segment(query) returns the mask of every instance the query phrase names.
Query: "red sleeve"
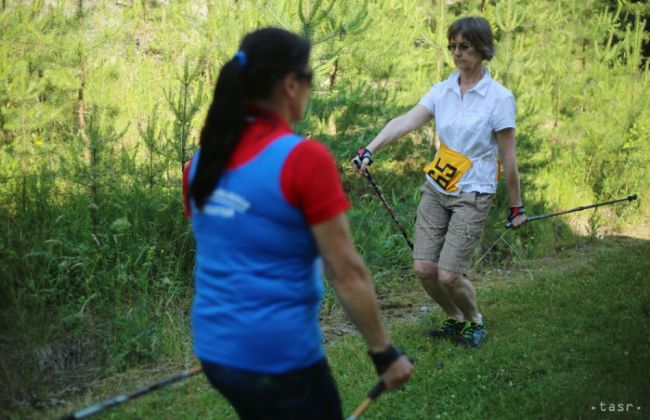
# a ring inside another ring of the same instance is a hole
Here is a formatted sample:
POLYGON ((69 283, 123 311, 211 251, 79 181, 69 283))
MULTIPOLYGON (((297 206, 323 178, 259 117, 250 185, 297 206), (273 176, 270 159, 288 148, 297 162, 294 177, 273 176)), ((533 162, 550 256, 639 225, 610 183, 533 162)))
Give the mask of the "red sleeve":
POLYGON ((189 203, 189 175, 192 158, 185 165, 183 170, 182 187, 182 194, 184 211, 184 215, 188 217, 191 216, 191 209, 189 203))
POLYGON ((309 224, 314 225, 332 218, 349 209, 350 204, 343 190, 334 158, 326 146, 314 140, 305 140, 299 144, 291 151, 282 169, 281 178, 281 188, 288 202, 302 210, 309 224))

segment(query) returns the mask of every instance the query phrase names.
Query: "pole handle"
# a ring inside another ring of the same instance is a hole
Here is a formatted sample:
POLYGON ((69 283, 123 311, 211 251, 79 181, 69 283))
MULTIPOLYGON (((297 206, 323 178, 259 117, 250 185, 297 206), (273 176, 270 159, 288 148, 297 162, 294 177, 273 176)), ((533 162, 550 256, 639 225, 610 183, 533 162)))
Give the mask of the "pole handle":
POLYGON ((357 420, 369 406, 372 402, 378 398, 385 390, 385 383, 381 379, 368 393, 366 398, 362 402, 346 420, 357 420))
POLYGON ((368 392, 367 396, 368 398, 374 401, 375 400, 385 391, 386 387, 386 386, 383 380, 381 380, 377 382, 377 384, 368 392))

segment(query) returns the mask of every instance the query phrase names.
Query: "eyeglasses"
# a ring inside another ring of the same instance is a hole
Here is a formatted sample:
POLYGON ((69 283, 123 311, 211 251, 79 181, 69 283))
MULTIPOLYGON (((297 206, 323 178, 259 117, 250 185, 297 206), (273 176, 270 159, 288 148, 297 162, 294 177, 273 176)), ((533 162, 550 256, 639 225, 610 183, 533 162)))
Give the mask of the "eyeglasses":
POLYGON ((456 43, 449 43, 447 47, 449 51, 453 53, 457 49, 462 52, 468 51, 471 47, 472 49, 474 47, 470 44, 466 43, 454 44, 456 43))
POLYGON ((296 78, 297 78, 304 81, 310 86, 312 86, 313 78, 313 71, 310 69, 306 70, 299 70, 295 71, 296 78))

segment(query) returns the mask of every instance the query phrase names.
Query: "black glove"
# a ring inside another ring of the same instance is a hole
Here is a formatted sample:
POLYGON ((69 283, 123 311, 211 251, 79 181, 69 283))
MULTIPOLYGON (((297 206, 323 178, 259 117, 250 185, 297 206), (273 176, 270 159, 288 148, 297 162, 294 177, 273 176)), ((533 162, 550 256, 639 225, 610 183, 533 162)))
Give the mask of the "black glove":
POLYGON ((372 152, 365 148, 360 148, 357 153, 357 157, 359 160, 359 168, 363 162, 363 160, 367 158, 369 160, 368 165, 368 166, 372 164, 373 163, 372 156, 372 152))
POLYGON ((368 353, 375 366, 376 370, 379 375, 383 374, 398 358, 404 354, 401 349, 395 346, 391 343, 385 351, 379 352, 374 353, 370 351, 368 353))

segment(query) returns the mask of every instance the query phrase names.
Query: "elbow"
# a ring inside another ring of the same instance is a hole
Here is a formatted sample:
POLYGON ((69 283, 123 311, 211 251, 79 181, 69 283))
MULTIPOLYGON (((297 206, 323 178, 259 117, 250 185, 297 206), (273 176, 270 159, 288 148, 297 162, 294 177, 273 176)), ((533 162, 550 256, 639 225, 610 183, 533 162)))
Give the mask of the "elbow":
POLYGON ((328 279, 337 292, 344 290, 357 288, 370 283, 370 276, 367 268, 359 255, 355 251, 352 255, 348 255, 335 261, 331 261, 328 265, 327 274, 328 272, 328 279))

